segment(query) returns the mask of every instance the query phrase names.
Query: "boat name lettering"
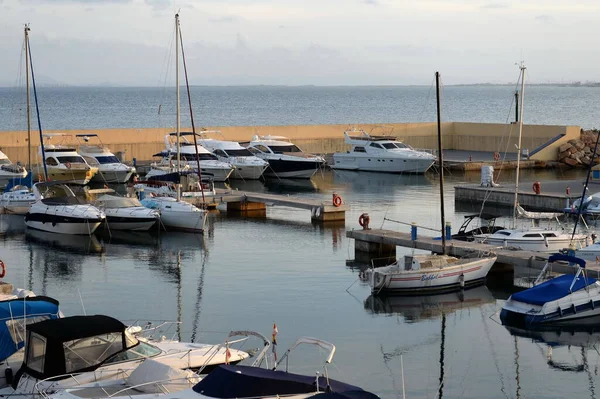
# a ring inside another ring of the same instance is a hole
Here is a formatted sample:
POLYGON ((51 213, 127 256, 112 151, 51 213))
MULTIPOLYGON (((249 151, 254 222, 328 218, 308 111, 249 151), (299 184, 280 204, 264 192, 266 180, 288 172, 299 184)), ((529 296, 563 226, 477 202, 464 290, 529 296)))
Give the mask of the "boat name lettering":
POLYGON ((421 281, 425 281, 434 280, 439 278, 439 274, 425 274, 427 275, 422 275, 421 280, 421 281))

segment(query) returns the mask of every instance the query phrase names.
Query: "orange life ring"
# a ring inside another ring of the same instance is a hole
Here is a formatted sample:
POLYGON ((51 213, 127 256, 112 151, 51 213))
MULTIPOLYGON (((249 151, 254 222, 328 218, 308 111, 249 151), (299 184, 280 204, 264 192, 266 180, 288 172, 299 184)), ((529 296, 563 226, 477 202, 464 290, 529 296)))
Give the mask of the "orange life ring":
POLYGON ((495 161, 499 161, 500 159, 500 154, 499 152, 495 152, 494 155, 494 159, 495 161))
POLYGON ((340 207, 342 205, 343 201, 341 197, 339 195, 335 194, 333 196, 333 205, 336 207, 340 207))
POLYGON ((65 162, 65 165, 67 169, 71 169, 71 163, 69 162, 65 162))
POLYGON ((532 188, 535 194, 540 194, 541 192, 541 183, 538 181, 537 181, 533 183, 532 188))
POLYGON ((4 263, 1 259, 0 262, 0 278, 4 278, 6 274, 6 268, 4 263))
POLYGON ((370 223, 370 218, 368 214, 366 213, 362 213, 364 214, 361 214, 358 221, 359 221, 359 225, 365 229, 368 229, 369 221, 370 223))

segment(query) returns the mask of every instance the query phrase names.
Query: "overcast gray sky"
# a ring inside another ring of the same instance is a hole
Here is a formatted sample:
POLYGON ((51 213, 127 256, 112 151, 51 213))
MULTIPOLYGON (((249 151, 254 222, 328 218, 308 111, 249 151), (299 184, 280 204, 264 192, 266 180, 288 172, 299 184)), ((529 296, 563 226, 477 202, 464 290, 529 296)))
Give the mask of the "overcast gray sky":
POLYGON ((514 64, 523 58, 528 68, 530 82, 600 81, 597 22, 600 18, 600 0, 406 0, 17 0, 0 0, 0 84, 11 85, 17 80, 21 54, 23 23, 31 23, 31 43, 37 75, 47 81, 75 85, 109 84, 135 86, 162 86, 165 79, 165 61, 172 38, 174 12, 180 10, 182 31, 192 84, 379 85, 430 84, 434 70, 440 70, 446 84, 487 82, 504 83, 517 80, 518 71, 514 64))

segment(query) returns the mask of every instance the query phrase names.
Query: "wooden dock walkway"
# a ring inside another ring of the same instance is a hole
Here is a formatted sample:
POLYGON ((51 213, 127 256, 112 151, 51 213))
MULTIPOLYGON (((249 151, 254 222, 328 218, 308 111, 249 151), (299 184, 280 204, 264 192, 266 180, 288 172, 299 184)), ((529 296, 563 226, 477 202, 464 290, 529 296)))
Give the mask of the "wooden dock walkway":
MULTIPOLYGON (((320 199, 315 199, 295 196, 232 190, 220 189, 216 189, 216 196, 207 197, 207 200, 211 200, 218 204, 222 203, 226 203, 228 212, 231 211, 244 213, 253 212, 264 213, 266 210, 266 206, 278 206, 296 208, 310 210, 311 221, 322 222, 345 222, 345 212, 351 208, 348 204, 343 203, 339 206, 333 205, 332 197, 320 199)), ((183 198, 187 202, 195 204, 201 203, 201 198, 189 198, 183 198)))
MULTIPOLYGON (((436 239, 432 237, 418 236, 416 240, 411 240, 411 234, 388 230, 372 229, 374 230, 355 230, 347 231, 346 236, 355 240, 355 251, 376 255, 395 256, 395 246, 419 249, 438 253, 442 253, 442 246, 441 239, 436 239)), ((459 257, 476 252, 493 252, 497 254, 498 258, 494 267, 508 265, 515 267, 541 270, 545 264, 550 254, 528 251, 516 250, 479 243, 456 240, 446 240, 447 254, 459 257)), ((552 268, 554 272, 569 274, 575 269, 565 264, 554 264, 552 268)), ((588 262, 587 268, 596 272, 592 276, 600 275, 600 265, 594 262, 588 262)))

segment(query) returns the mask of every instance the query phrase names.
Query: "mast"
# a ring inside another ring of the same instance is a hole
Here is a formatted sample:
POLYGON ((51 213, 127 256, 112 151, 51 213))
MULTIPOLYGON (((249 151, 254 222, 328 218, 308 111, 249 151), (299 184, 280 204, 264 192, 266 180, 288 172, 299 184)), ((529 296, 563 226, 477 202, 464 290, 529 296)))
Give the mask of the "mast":
POLYGON ((517 89, 515 92, 515 122, 518 122, 519 120, 519 92, 517 89))
POLYGON ((25 44, 25 51, 26 79, 26 97, 27 119, 27 126, 28 148, 28 172, 32 171, 31 170, 31 115, 30 92, 30 84, 29 77, 30 79, 29 65, 29 27, 26 23, 24 28, 25 44))
MULTIPOLYGON (((179 16, 177 13, 175 16, 175 27, 176 39, 175 43, 176 51, 176 66, 175 70, 176 76, 176 120, 177 154, 177 172, 180 173, 180 132, 181 128, 180 123, 180 97, 179 74, 179 16)), ((180 201, 180 187, 177 183, 177 200, 180 201)))
POLYGON ((440 173, 439 171, 440 191, 441 221, 441 229, 442 249, 442 253, 446 254, 445 220, 444 203, 444 191, 443 154, 442 147, 441 124, 440 95, 440 91, 439 88, 440 84, 439 82, 440 76, 439 72, 435 72, 436 82, 436 90, 437 112, 437 120, 438 142, 438 154, 440 173))
POLYGON ((45 160, 45 151, 43 137, 43 133, 41 123, 37 93, 35 81, 35 77, 31 54, 31 48, 28 44, 29 64, 31 71, 31 75, 35 102, 37 119, 40 138, 40 143, 42 154, 42 165, 43 163, 45 181, 49 181, 48 176, 47 166, 45 160))
POLYGON ((513 228, 517 227, 516 226, 517 210, 518 199, 519 183, 519 171, 521 154, 522 136, 523 122, 524 100, 525 75, 526 68, 522 62, 520 66, 521 74, 521 95, 520 110, 519 125, 518 146, 516 174, 516 179, 514 200, 513 213, 513 228))

